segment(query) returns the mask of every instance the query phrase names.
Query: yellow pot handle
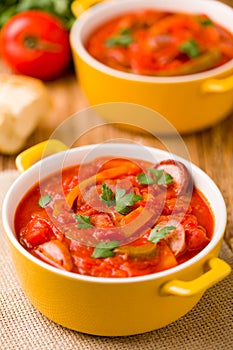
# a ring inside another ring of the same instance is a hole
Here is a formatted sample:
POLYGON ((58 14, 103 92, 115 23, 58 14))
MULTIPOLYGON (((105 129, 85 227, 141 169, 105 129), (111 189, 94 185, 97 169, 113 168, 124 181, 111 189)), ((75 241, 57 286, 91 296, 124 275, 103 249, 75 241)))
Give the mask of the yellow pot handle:
POLYGON ((78 17, 85 11, 92 6, 98 3, 103 2, 103 0, 75 0, 71 5, 71 10, 74 15, 74 16, 78 17))
POLYGON ((205 93, 223 93, 232 90, 233 93, 233 75, 229 76, 229 77, 221 79, 210 79, 205 81, 202 86, 202 92, 205 93))
POLYGON ((202 293, 209 288, 227 276, 231 271, 231 267, 224 261, 218 258, 214 257, 209 260, 207 264, 208 264, 209 270, 199 277, 191 281, 172 280, 164 284, 161 289, 161 294, 164 295, 187 296, 191 296, 200 293, 202 293))
POLYGON ((58 140, 54 139, 50 139, 50 140, 45 141, 35 145, 24 151, 19 154, 16 158, 16 165, 17 169, 21 172, 23 172, 33 165, 35 163, 40 160, 40 159, 52 154, 67 150, 68 148, 65 144, 58 140))

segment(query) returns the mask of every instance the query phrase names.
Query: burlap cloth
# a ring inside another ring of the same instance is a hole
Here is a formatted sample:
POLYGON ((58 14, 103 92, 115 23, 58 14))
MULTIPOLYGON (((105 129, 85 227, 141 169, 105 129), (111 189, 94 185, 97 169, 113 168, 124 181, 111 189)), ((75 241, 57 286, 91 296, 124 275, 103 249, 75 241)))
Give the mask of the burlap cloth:
MULTIPOLYGON (((22 292, 15 275, 8 247, 1 222, 0 223, 0 350, 7 350, 36 349, 68 350, 82 349, 86 350, 113 349, 120 350, 137 349, 182 350, 186 349, 197 350, 233 350, 233 274, 206 291, 199 303, 187 314, 181 319, 162 329, 140 335, 125 337, 116 337, 112 338, 92 336, 72 331, 50 321, 32 306, 22 292)), ((5 194, 10 185, 19 174, 15 171, 0 172, 0 209, 5 194)), ((221 257, 233 267, 233 255, 224 242, 221 251, 221 257)))

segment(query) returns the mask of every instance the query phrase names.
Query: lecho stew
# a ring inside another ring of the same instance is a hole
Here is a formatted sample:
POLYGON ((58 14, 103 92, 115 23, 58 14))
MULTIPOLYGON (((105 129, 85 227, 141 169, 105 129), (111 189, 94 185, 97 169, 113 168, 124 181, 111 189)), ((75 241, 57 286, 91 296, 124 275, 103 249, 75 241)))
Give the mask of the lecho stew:
POLYGON ((158 76, 177 76, 197 73, 217 67, 233 59, 233 35, 225 28, 220 25, 204 14, 192 14, 158 11, 151 9, 128 13, 112 19, 98 28, 91 34, 86 43, 86 49, 95 59, 108 66, 118 70, 141 75, 158 76))
POLYGON ((214 221, 213 215, 207 201, 197 188, 193 186, 191 174, 182 163, 169 159, 153 164, 145 161, 125 158, 100 157, 91 162, 66 168, 59 172, 52 174, 29 190, 18 206, 15 216, 15 228, 18 239, 24 248, 36 257, 53 266, 78 274, 101 277, 128 277, 145 275, 169 269, 183 263, 197 254, 209 243, 213 235, 214 221))

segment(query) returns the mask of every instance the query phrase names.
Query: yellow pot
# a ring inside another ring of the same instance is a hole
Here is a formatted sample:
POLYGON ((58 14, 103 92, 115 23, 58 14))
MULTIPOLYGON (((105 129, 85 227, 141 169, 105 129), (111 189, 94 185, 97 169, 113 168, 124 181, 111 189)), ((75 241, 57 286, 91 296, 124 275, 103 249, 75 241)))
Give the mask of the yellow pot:
MULTIPOLYGON (((230 266, 218 257, 226 223, 226 209, 223 198, 219 190, 210 178, 196 166, 179 157, 174 158, 183 162, 192 173, 195 184, 207 198, 212 209, 215 220, 214 235, 209 244, 197 255, 188 261, 178 266, 165 271, 145 276, 125 278, 104 278, 85 276, 60 270, 47 264, 28 253, 20 244, 15 236, 14 229, 14 217, 19 201, 35 182, 64 167, 82 162, 88 156, 88 161, 99 156, 108 155, 138 157, 151 161, 173 158, 175 156, 164 151, 139 145, 106 143, 102 145, 85 146, 58 153, 47 157, 28 168, 32 160, 39 155, 37 146, 19 156, 16 161, 22 170, 29 168, 20 175, 9 190, 5 198, 2 211, 4 227, 11 251, 13 261, 21 286, 31 303, 47 317, 57 323, 74 330, 91 334, 106 336, 122 336, 142 333, 163 327, 178 319, 189 311, 198 302, 205 291, 230 273, 230 266)), ((52 151, 58 147, 60 151, 64 147, 55 141, 49 140, 49 146, 52 151)))
MULTIPOLYGON (((100 3, 100 0, 78 0, 72 4, 73 11, 78 17, 71 30, 70 39, 78 80, 91 105, 113 102, 127 102, 142 105, 155 110, 163 116, 181 133, 193 132, 213 125, 225 117, 232 111, 233 105, 233 60, 215 69, 196 74, 176 77, 156 77, 142 76, 118 71, 102 64, 89 55, 85 48, 86 39, 95 28, 118 15, 138 9, 148 8, 191 13, 205 13, 233 33, 233 9, 217 1, 199 0, 165 0, 137 0, 111 1, 100 3), (87 8, 92 4, 97 4, 88 9, 87 8)), ((143 125, 153 132, 167 132, 166 128, 159 130, 156 121, 141 121, 139 117, 135 117, 135 125, 143 125)), ((108 121, 125 122, 123 114, 113 113, 108 121)))

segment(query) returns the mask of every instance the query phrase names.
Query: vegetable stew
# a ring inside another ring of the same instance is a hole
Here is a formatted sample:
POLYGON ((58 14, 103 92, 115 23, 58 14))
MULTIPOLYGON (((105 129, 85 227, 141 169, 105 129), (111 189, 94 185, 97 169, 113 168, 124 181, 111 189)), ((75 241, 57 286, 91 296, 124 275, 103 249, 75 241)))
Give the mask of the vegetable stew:
POLYGON ((15 216, 15 230, 19 241, 25 249, 38 258, 49 264, 58 268, 80 274, 101 277, 128 277, 145 275, 169 269, 183 263, 197 254, 208 244, 212 237, 214 226, 214 218, 207 201, 197 188, 193 184, 191 175, 186 167, 180 162, 170 159, 164 160, 156 164, 136 159, 109 157, 100 157, 90 162, 65 168, 61 171, 50 175, 32 187, 18 205, 15 216))
POLYGON ((112 19, 98 28, 91 34, 86 43, 86 49, 95 59, 108 66, 118 70, 141 75, 158 76, 176 76, 192 74, 208 70, 219 66, 227 62, 233 58, 233 34, 204 14, 192 14, 158 11, 151 9, 128 13, 112 19))

